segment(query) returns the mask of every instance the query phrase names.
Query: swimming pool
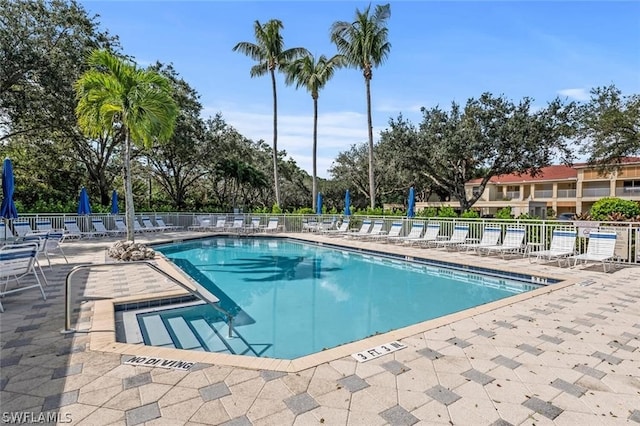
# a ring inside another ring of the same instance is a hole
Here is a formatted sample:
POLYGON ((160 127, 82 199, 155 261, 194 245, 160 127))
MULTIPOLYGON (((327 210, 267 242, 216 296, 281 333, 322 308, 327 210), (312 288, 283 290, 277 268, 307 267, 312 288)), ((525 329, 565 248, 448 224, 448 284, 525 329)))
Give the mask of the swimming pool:
POLYGON ((223 318, 209 306, 197 305, 137 315, 145 343, 187 349, 292 359, 376 334, 382 333, 538 288, 535 283, 481 274, 342 249, 335 249, 284 238, 242 238, 215 237, 206 239, 155 247, 164 255, 220 299, 220 306, 234 315, 235 339, 224 339, 226 323, 223 318))

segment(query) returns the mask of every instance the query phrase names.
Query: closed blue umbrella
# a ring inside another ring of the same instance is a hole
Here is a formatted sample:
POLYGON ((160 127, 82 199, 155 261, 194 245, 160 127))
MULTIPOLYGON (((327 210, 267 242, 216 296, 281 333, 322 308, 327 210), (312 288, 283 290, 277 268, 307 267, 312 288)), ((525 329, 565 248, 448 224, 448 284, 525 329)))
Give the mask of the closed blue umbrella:
POLYGON ((323 198, 321 193, 319 192, 318 191, 317 197, 316 210, 316 214, 320 215, 322 214, 322 210, 323 198))
POLYGON ((118 199, 117 191, 114 189, 112 193, 111 202, 111 215, 115 215, 119 214, 118 199))
POLYGON ((409 194, 408 202, 407 217, 411 218, 415 216, 415 194, 414 187, 410 187, 409 194))
POLYGON ((351 212, 350 211, 350 193, 348 189, 347 188, 345 195, 345 204, 344 215, 346 216, 350 216, 351 212))
POLYGON ((89 198, 85 187, 82 187, 79 198, 79 203, 77 213, 79 215, 91 215, 91 210, 89 200, 89 198))
POLYGON ((5 219, 5 233, 4 237, 6 240, 7 224, 7 220, 12 220, 18 217, 18 213, 13 200, 14 186, 14 178, 11 160, 6 157, 3 163, 2 180, 3 199, 0 208, 0 216, 5 219))

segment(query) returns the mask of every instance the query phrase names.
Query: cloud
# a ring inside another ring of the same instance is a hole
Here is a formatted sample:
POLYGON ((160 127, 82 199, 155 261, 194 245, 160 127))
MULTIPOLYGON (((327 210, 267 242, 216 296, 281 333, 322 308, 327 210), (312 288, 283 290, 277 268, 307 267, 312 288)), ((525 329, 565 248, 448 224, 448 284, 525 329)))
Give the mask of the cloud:
MULTIPOLYGON (((351 145, 364 143, 368 140, 366 115, 356 112, 344 111, 319 114, 318 119, 318 177, 328 177, 327 170, 331 165, 338 153, 349 149, 351 145)), ((302 114, 278 113, 278 149, 287 151, 288 155, 295 160, 299 167, 311 174, 312 170, 313 116, 309 114, 302 114)), ((203 112, 204 117, 212 116, 222 110, 224 120, 235 128, 243 135, 255 141, 262 139, 268 144, 272 143, 273 114, 247 110, 239 110, 230 105, 221 108, 215 107, 204 107, 203 112)), ((383 127, 374 126, 374 140, 377 140, 379 134, 383 127)))
POLYGON ((374 105, 374 109, 379 112, 398 113, 419 113, 424 105, 417 103, 410 103, 404 104, 391 101, 382 101, 374 105))
POLYGON ((563 89, 558 91, 559 94, 578 101, 587 101, 591 98, 588 90, 583 88, 573 88, 571 89, 563 89))

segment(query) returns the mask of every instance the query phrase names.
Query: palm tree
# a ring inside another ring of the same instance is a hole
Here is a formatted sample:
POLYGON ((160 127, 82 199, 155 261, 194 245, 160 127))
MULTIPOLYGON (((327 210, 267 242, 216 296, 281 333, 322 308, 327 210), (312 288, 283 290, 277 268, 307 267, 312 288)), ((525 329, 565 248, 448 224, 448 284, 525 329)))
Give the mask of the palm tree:
POLYGON ((369 149, 369 179, 370 201, 371 209, 375 207, 375 190, 374 170, 373 137, 370 84, 372 77, 372 69, 379 66, 386 60, 392 45, 387 41, 388 35, 388 29, 385 25, 387 20, 390 16, 390 4, 377 5, 374 13, 370 15, 370 5, 363 11, 356 9, 355 22, 336 21, 331 28, 331 41, 336 44, 339 53, 344 55, 349 66, 362 70, 364 76, 366 88, 369 149))
POLYGON ((296 88, 303 86, 309 91, 313 100, 314 112, 313 135, 313 166, 312 189, 312 206, 314 213, 316 210, 317 188, 316 175, 317 177, 317 135, 318 113, 318 102, 319 92, 333 76, 336 69, 346 65, 345 56, 337 54, 328 59, 322 54, 316 62, 314 56, 310 54, 302 57, 291 63, 287 69, 286 80, 286 84, 296 84, 296 88))
POLYGON ((125 183, 125 192, 127 227, 127 239, 133 241, 135 213, 134 209, 130 159, 132 142, 149 148, 154 141, 164 141, 171 137, 178 112, 178 108, 172 96, 170 82, 155 71, 139 69, 133 63, 120 58, 105 50, 94 50, 88 58, 89 69, 75 83, 76 97, 78 101, 76 112, 79 126, 87 136, 92 137, 111 133, 124 142, 123 162, 125 183))
POLYGON ((283 28, 283 24, 280 20, 272 19, 263 24, 256 20, 254 23, 254 30, 256 43, 246 42, 240 42, 234 46, 233 51, 238 51, 248 56, 252 59, 258 62, 250 69, 250 75, 252 78, 262 76, 268 72, 271 76, 273 99, 273 163, 275 190, 276 204, 280 205, 280 196, 277 161, 278 157, 277 144, 277 96, 275 72, 283 69, 292 61, 301 56, 308 54, 307 50, 303 48, 291 48, 284 51, 284 43, 283 38, 280 32, 283 28))

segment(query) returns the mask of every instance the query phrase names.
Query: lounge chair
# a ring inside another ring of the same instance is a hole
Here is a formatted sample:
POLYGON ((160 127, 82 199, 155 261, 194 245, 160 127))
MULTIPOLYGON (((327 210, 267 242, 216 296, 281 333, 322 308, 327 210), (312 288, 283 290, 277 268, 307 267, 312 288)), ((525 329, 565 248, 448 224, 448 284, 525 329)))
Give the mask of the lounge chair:
MULTIPOLYGON (((6 295, 34 288, 38 288, 40 290, 43 300, 46 300, 46 296, 38 275, 35 270, 35 265, 38 248, 36 244, 21 244, 19 245, 7 245, 0 248, 0 280, 4 282, 0 289, 0 300, 6 295), (33 275, 35 279, 35 283, 21 286, 19 280, 29 275, 33 275), (15 282, 18 286, 12 289, 8 289, 9 282, 15 282)), ((0 302, 0 312, 4 312, 4 307, 0 302)))
POLYGON ((575 254, 575 248, 577 233, 575 230, 570 230, 554 229, 552 235, 550 246, 548 250, 543 250, 531 252, 528 253, 530 262, 532 262, 534 257, 537 262, 542 259, 549 260, 557 259, 559 267, 561 264, 561 260, 575 254))
POLYGON ((216 231, 224 231, 226 227, 226 218, 224 217, 217 217, 217 218, 214 225, 209 226, 207 230, 216 231))
POLYGON ((74 220, 64 220, 65 234, 65 238, 75 238, 80 239, 85 237, 89 238, 93 238, 97 233, 90 231, 81 231, 76 221, 74 220))
POLYGON ((318 221, 314 219, 308 220, 310 219, 303 219, 302 228, 302 232, 314 232, 318 231, 319 227, 318 221))
POLYGON ((34 231, 31 227, 30 223, 25 220, 13 221, 13 227, 15 231, 19 238, 23 237, 27 235, 39 234, 43 234, 43 232, 34 231))
POLYGON ((39 260, 40 254, 44 254, 46 246, 46 241, 48 237, 47 233, 36 235, 33 234, 22 237, 21 243, 28 244, 36 244, 37 248, 34 267, 38 268, 41 274, 44 281, 44 284, 48 286, 48 281, 41 266, 40 259, 39 260))
POLYGON ((211 218, 207 217, 196 216, 194 219, 194 224, 188 227, 187 229, 191 231, 203 231, 208 230, 211 226, 211 218))
POLYGON ((400 232, 402 231, 403 223, 401 222, 393 222, 389 230, 378 235, 373 235, 369 237, 369 240, 378 241, 386 241, 390 238, 400 236, 400 232))
POLYGON ((371 227, 372 221, 367 219, 363 220, 362 224, 359 230, 353 230, 349 232, 344 233, 343 236, 346 238, 350 238, 354 236, 352 235, 363 235, 368 234, 368 232, 371 227))
POLYGON ((225 227, 225 230, 229 232, 239 232, 243 231, 244 227, 244 217, 235 217, 234 220, 230 226, 225 227))
POLYGON ((171 230, 175 231, 183 229, 183 227, 181 226, 174 225, 171 223, 165 223, 162 217, 160 217, 156 216, 155 219, 157 226, 161 227, 167 230, 171 230))
POLYGON ((133 223, 134 227, 134 232, 144 233, 147 232, 156 232, 159 230, 155 229, 151 229, 143 227, 137 219, 134 219, 133 223))
POLYGON ((428 244, 432 244, 438 248, 443 248, 447 249, 451 247, 455 248, 457 246, 466 242, 469 231, 469 224, 456 224, 454 228, 453 232, 450 238, 446 240, 438 240, 434 242, 428 244))
POLYGON ((591 262, 602 262, 604 272, 607 272, 607 263, 611 263, 615 256, 615 247, 617 235, 615 232, 598 231, 594 231, 589 233, 589 236, 586 253, 576 255, 568 257, 568 259, 574 259, 574 268, 579 260, 584 263, 591 262))
POLYGON ((349 219, 344 219, 340 226, 336 229, 323 230, 321 234, 332 237, 333 236, 339 236, 344 235, 349 232, 349 227, 350 223, 349 219))
POLYGON ((424 230, 424 222, 414 222, 410 231, 406 236, 395 236, 397 237, 392 236, 387 239, 390 242, 400 242, 412 240, 416 239, 421 238, 422 234, 424 230))
POLYGON ((62 244, 65 239, 64 233, 62 232, 53 231, 48 233, 47 238, 45 242, 45 246, 44 253, 47 259, 49 267, 51 268, 51 263, 50 256, 58 252, 62 255, 68 265, 69 262, 62 248, 62 244))
POLYGON ((154 225, 151 221, 149 217, 142 217, 142 223, 145 229, 147 229, 151 232, 159 232, 166 231, 166 228, 161 226, 154 225))
POLYGON ((118 229, 112 230, 106 228, 102 220, 100 219, 93 219, 92 221, 92 225, 95 230, 99 233, 103 235, 109 235, 111 236, 122 235, 123 233, 124 232, 118 229))
POLYGON ((248 233, 251 232, 257 232, 260 230, 261 226, 261 217, 252 217, 251 222, 250 224, 244 227, 244 231, 248 233))
POLYGON ((262 231, 266 233, 271 232, 277 232, 281 230, 282 230, 282 225, 279 224, 279 218, 275 217, 271 218, 270 218, 266 227, 262 228, 262 231))
POLYGON ((129 231, 127 231, 127 227, 123 219, 121 218, 116 218, 114 221, 114 223, 116 227, 116 229, 124 234, 125 234, 129 231))
POLYGON ((408 238, 404 239, 404 244, 415 245, 429 245, 433 243, 438 240, 438 236, 440 231, 441 224, 438 222, 431 222, 427 224, 424 234, 418 238, 408 238))
POLYGON ((42 219, 36 221, 36 227, 39 232, 48 232, 53 230, 51 221, 49 220, 42 220, 42 219))
POLYGON ((480 254, 484 253, 488 254, 497 253, 501 253, 503 258, 505 258, 506 254, 520 252, 524 245, 525 229, 521 227, 508 227, 506 230, 502 245, 489 246, 476 249, 480 254))
POLYGON ((479 242, 475 243, 464 243, 457 246, 458 250, 466 250, 466 251, 483 249, 481 248, 486 247, 497 246, 501 235, 501 228, 494 226, 486 226, 483 231, 482 237, 479 242))
POLYGON ((383 231, 384 221, 382 220, 375 220, 372 227, 370 227, 369 231, 365 233, 357 233, 347 234, 347 238, 351 237, 352 238, 365 240, 370 238, 376 236, 382 235, 386 231, 383 231))

